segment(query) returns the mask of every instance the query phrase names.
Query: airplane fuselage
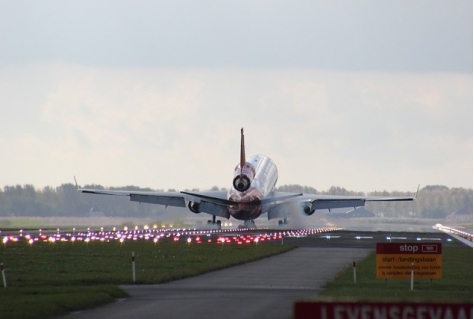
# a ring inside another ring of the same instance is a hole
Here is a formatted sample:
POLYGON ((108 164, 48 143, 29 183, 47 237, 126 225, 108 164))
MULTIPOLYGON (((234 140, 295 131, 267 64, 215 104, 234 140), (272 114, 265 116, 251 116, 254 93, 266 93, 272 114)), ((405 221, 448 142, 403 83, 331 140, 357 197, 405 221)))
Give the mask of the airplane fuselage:
POLYGON ((260 201, 267 197, 274 188, 278 178, 278 171, 274 162, 268 157, 264 155, 254 155, 247 160, 242 170, 241 163, 237 165, 234 172, 234 181, 233 186, 229 189, 227 199, 238 204, 229 206, 229 213, 235 218, 239 220, 252 220, 258 218, 262 212, 262 205, 260 201))

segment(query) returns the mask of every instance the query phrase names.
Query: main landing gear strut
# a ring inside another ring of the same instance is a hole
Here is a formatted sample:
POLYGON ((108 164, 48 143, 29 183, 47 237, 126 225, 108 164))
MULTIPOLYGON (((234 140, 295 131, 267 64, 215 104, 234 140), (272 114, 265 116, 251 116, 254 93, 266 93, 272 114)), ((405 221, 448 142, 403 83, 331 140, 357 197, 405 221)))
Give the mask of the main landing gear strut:
POLYGON ((216 217, 217 216, 213 215, 212 220, 208 220, 207 224, 209 225, 207 226, 215 226, 219 229, 221 229, 221 222, 220 220, 216 221, 216 217))
POLYGON ((253 220, 246 220, 243 225, 239 225, 239 228, 246 228, 244 229, 256 228, 255 221, 253 220))
POLYGON ((288 218, 286 217, 285 216, 283 220, 279 220, 278 223, 279 226, 288 225, 288 218))

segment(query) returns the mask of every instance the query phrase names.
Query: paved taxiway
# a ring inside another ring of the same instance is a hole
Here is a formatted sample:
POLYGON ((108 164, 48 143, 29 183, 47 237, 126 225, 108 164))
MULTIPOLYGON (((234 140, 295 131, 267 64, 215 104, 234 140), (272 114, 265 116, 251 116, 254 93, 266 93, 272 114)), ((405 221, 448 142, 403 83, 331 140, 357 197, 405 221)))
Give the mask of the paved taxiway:
POLYGON ((108 318, 222 318, 291 318, 294 301, 317 295, 324 283, 331 280, 336 274, 355 260, 363 259, 374 248, 376 242, 387 241, 387 236, 393 236, 392 241, 411 242, 423 239, 427 241, 442 241, 443 245, 452 246, 462 245, 455 241, 451 241, 449 235, 442 233, 431 233, 427 234, 405 233, 390 234, 380 233, 359 233, 343 231, 300 238, 285 238, 285 242, 296 242, 300 247, 287 253, 246 264, 186 279, 159 285, 120 286, 130 294, 130 298, 96 309, 66 316, 69 319, 95 318, 99 319, 108 318))
POLYGON ((341 270, 346 266, 351 264, 354 258, 358 260, 366 256, 370 249, 318 248, 298 248, 287 253, 246 264, 186 279, 159 285, 120 286, 132 296, 121 302, 93 310, 70 316, 72 318, 154 318, 158 317, 171 318, 284 318, 291 317, 293 309, 293 301, 300 298, 314 296, 320 291, 322 284, 330 280, 341 270))

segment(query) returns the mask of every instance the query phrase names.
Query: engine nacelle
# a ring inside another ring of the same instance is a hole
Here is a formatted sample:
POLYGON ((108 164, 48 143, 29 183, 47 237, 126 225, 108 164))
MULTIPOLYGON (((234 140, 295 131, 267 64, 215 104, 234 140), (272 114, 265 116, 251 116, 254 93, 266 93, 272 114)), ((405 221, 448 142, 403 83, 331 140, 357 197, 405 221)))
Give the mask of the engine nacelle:
POLYGON ((306 205, 303 207, 303 211, 307 216, 311 216, 315 211, 314 209, 311 209, 311 205, 306 205))
POLYGON ((233 186, 237 191, 242 192, 243 192, 249 189, 251 183, 250 179, 246 176, 245 175, 241 176, 239 175, 235 177, 233 181, 233 186))
POLYGON ((193 202, 189 201, 191 202, 188 202, 188 207, 190 211, 196 214, 200 213, 200 203, 193 202))
POLYGON ((234 174, 233 185, 234 189, 240 192, 244 192, 248 190, 249 189, 253 179, 255 175, 255 169, 250 163, 246 162, 242 169, 239 164, 235 169, 234 174))

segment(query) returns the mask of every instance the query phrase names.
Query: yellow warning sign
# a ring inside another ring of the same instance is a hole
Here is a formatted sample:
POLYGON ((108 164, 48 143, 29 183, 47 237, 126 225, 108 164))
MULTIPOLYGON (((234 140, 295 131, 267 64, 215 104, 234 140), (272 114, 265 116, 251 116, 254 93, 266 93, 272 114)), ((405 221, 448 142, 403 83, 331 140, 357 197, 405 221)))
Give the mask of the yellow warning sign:
POLYGON ((418 279, 438 279, 442 278, 442 247, 441 243, 377 243, 376 256, 376 278, 386 279, 389 278, 410 278, 412 267, 414 272, 414 277, 418 279))

